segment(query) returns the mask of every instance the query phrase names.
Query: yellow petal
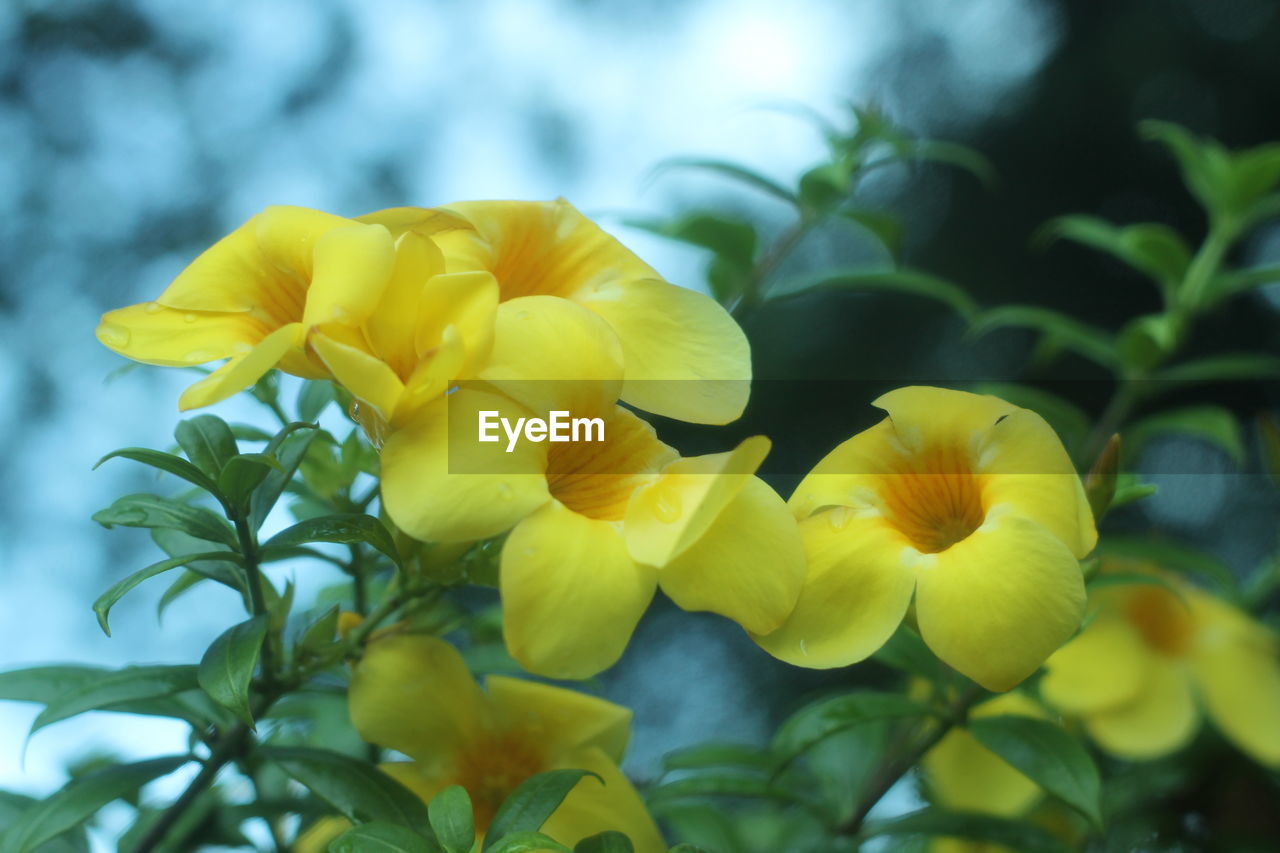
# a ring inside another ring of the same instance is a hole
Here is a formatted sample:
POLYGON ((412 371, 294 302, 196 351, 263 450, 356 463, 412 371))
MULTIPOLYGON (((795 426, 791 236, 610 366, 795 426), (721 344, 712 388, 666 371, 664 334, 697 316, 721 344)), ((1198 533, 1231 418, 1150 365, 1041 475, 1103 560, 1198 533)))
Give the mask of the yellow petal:
POLYGON ((465 219, 458 215, 439 208, 432 209, 417 207, 394 207, 380 210, 357 217, 357 221, 385 226, 393 235, 398 237, 407 232, 426 237, 455 229, 471 230, 472 226, 465 219))
POLYGON ((915 573, 902 559, 903 546, 900 537, 877 518, 857 517, 846 508, 835 508, 799 522, 807 563, 807 573, 797 604, 781 628, 765 636, 754 636, 755 641, 770 654, 794 665, 815 668, 839 667, 863 660, 880 648, 899 626, 907 610, 915 584, 915 573))
POLYGON ((179 398, 179 408, 184 411, 209 405, 223 400, 252 385, 272 368, 276 366, 287 353, 302 345, 302 326, 296 322, 282 327, 268 335, 244 354, 234 356, 225 364, 203 379, 187 388, 179 398))
POLYGON ((432 757, 431 764, 418 761, 396 761, 379 763, 379 769, 418 796, 424 803, 428 803, 445 788, 458 783, 456 779, 457 767, 452 754, 445 752, 432 757))
POLYGON ((827 507, 836 506, 864 508, 875 506, 879 500, 878 492, 882 485, 880 477, 895 471, 895 465, 903 459, 907 451, 896 439, 893 422, 885 419, 843 442, 825 456, 798 485, 788 503, 797 518, 804 518, 827 507))
POLYGON ((729 504, 748 483, 767 455, 771 445, 766 437, 756 436, 744 440, 733 451, 678 459, 668 464, 657 479, 637 489, 632 495, 627 510, 625 525, 628 550, 637 561, 661 567, 677 557, 702 537, 729 504))
POLYGON ((604 320, 569 300, 541 295, 516 298, 499 305, 496 311, 493 348, 478 377, 543 417, 552 410, 568 411, 570 417, 595 416, 610 408, 617 399, 622 387, 622 353, 616 337, 604 320))
POLYGON ((417 318, 426 282, 444 271, 444 261, 439 249, 428 238, 407 232, 396 239, 394 265, 377 307, 366 319, 365 332, 372 352, 392 366, 399 376, 408 376, 419 358, 415 346, 417 318))
POLYGON ((950 443, 955 435, 966 439, 990 429, 998 420, 1015 412, 1018 408, 1007 402, 993 396, 930 386, 906 386, 886 393, 873 401, 873 405, 886 411, 901 442, 910 449, 938 443, 950 443))
POLYGON ((471 271, 437 275, 427 280, 419 297, 415 334, 415 344, 418 355, 424 358, 440 345, 447 329, 453 328, 459 337, 465 353, 461 374, 455 378, 470 378, 481 362, 488 357, 492 345, 498 296, 497 283, 491 274, 483 271, 471 271))
POLYGON ((1035 520, 1063 541, 1077 557, 1085 557, 1097 544, 1097 531, 1081 480, 1056 434, 1040 415, 1025 409, 1017 409, 1001 419, 987 430, 978 451, 978 471, 986 477, 983 499, 989 509, 1008 504, 1018 514, 1035 520))
MULTIPOLYGON (((1024 814, 1041 795, 1041 788, 979 742, 973 735, 962 729, 953 729, 923 758, 923 765, 932 793, 938 804, 950 810, 975 812, 1013 818, 1024 814)), ((1025 716, 1040 719, 1046 718, 1044 711, 1031 700, 1016 691, 979 704, 970 714, 974 718, 1007 715, 1025 716)))
POLYGON ((1177 663, 1157 655, 1149 657, 1139 693, 1134 700, 1114 709, 1085 716, 1086 727, 1092 738, 1106 751, 1119 757, 1131 759, 1149 759, 1172 753, 1190 741, 1198 726, 1198 713, 1195 705, 1188 675, 1177 663))
POLYGON ((613 523, 581 516, 554 500, 516 526, 505 543, 501 556, 500 587, 504 610, 504 634, 509 652, 529 671, 552 678, 589 678, 613 664, 620 656, 655 591, 654 569, 637 564, 628 556, 621 535, 613 523))
POLYGON ((629 709, 590 695, 523 679, 492 675, 486 679, 486 688, 492 705, 503 723, 520 731, 529 732, 549 755, 583 747, 598 747, 614 761, 620 762, 629 739, 632 713, 629 709))
POLYGON ((356 225, 353 221, 317 210, 297 206, 277 205, 268 207, 255 218, 254 236, 266 263, 278 270, 290 273, 309 283, 316 270, 316 248, 323 237, 334 229, 356 225))
POLYGON ((752 476, 701 537, 660 570, 658 578, 662 590, 684 610, 713 612, 730 618, 752 633, 765 634, 777 630, 795 606, 805 575, 805 555, 797 525, 782 499, 763 481, 752 476))
POLYGON ((477 735, 488 719, 483 695, 458 651, 441 639, 425 635, 393 634, 370 642, 353 675, 349 692, 349 707, 352 724, 366 741, 399 751, 422 762, 432 763, 477 735))
POLYGON ((967 538, 938 553, 918 557, 917 617, 923 638, 939 658, 991 691, 1007 691, 1031 674, 1080 627, 1086 599, 1080 565, 1065 545, 1042 527, 1015 515, 992 517, 967 538))
POLYGON ((623 349, 625 380, 621 399, 645 411, 692 423, 726 424, 740 417, 748 401, 751 375, 750 347, 740 327, 720 305, 705 295, 654 278, 628 281, 616 280, 601 283, 575 295, 573 299, 603 317, 617 335, 623 349))
POLYGON ((1046 672, 1040 683, 1041 693, 1045 700, 1066 714, 1090 713, 1116 707, 1132 701, 1139 692, 1149 653, 1139 633, 1125 620, 1101 615, 1081 633, 1052 655, 1045 664, 1046 672))
POLYGON ((395 247, 389 231, 379 225, 351 224, 331 229, 315 241, 314 250, 314 267, 305 305, 303 323, 310 328, 327 323, 360 324, 373 312, 390 280, 395 263, 395 247))
POLYGON ((253 345, 267 333, 263 326, 246 313, 195 312, 172 309, 154 302, 135 305, 107 312, 96 330, 99 341, 112 350, 133 360, 165 366, 189 366, 232 356, 239 345, 253 345))
POLYGON ((404 385, 389 365, 372 355, 357 348, 336 340, 325 333, 326 326, 310 334, 309 341, 311 346, 331 372, 338 383, 346 388, 361 401, 373 407, 384 420, 390 420, 404 390, 404 385))
POLYGON ((326 853, 329 849, 329 843, 353 826, 347 819, 333 816, 326 816, 319 819, 300 835, 293 846, 294 853, 326 853))
POLYGON ((1274 637, 1259 625, 1231 624, 1236 620, 1224 621, 1219 617, 1203 629, 1205 636, 1192 661, 1198 686, 1209 715, 1219 729, 1243 751, 1261 763, 1273 767, 1280 766, 1280 666, 1274 637))
POLYGON ((630 838, 636 853, 665 853, 667 848, 656 825, 646 809, 641 797, 615 763, 598 748, 584 748, 564 754, 557 763, 560 768, 589 770, 600 776, 604 784, 590 776, 580 780, 540 830, 564 845, 572 847, 584 838, 609 830, 623 832, 630 838))
POLYGON ((409 535, 425 541, 460 542, 487 538, 504 532, 550 499, 545 476, 547 444, 518 441, 511 453, 505 453, 506 439, 487 444, 478 441, 479 412, 494 411, 513 420, 529 414, 500 395, 469 389, 461 389, 422 408, 412 420, 389 435, 381 454, 383 503, 395 524, 409 535))

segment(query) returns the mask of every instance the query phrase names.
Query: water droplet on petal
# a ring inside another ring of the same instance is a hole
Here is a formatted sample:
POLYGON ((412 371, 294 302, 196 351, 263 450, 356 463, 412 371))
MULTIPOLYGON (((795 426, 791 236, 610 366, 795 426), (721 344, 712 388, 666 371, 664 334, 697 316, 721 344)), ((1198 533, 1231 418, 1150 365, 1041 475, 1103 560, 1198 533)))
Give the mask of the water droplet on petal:
POLYGON ((516 311, 516 318, 521 320, 528 319, 531 315, 529 311, 524 309, 516 311))
POLYGON ((188 312, 184 314, 183 318, 185 323, 191 324, 196 322, 198 318, 196 314, 188 312))
POLYGON ((654 515, 660 522, 669 524, 675 522, 681 517, 682 507, 680 496, 674 489, 660 487, 653 505, 654 515))
POLYGON ((108 347, 117 348, 124 348, 130 343, 131 335, 129 329, 121 325, 113 323, 103 323, 97 331, 98 338, 108 347))
POLYGON ((145 311, 152 314, 157 313, 162 310, 163 306, 157 302, 151 302, 146 306, 145 311))
POLYGON ((839 507, 828 511, 827 516, 828 522, 833 530, 843 530, 848 526, 854 515, 847 509, 843 507, 839 507))
POLYGON ((509 483, 503 482, 497 486, 497 494, 500 499, 508 501, 513 500, 515 493, 513 488, 509 483))
POLYGON ((239 342, 233 345, 232 350, 233 354, 238 355, 245 355, 252 351, 253 347, 249 344, 245 342, 239 342))
POLYGON ((349 408, 349 416, 354 420, 358 420, 361 413, 361 407, 358 400, 353 400, 349 408))

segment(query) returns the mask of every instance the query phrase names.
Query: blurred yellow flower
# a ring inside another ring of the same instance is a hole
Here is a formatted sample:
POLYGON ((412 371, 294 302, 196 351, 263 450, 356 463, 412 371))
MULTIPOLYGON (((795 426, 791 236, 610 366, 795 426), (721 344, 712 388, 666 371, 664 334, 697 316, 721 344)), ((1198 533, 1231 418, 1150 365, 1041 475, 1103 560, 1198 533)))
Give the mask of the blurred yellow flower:
MULTIPOLYGON (((573 691, 501 676, 489 676, 482 691, 456 650, 443 640, 422 635, 388 634, 370 643, 355 672, 348 696, 352 723, 365 740, 403 753, 413 760, 383 764, 382 769, 428 802, 450 784, 465 787, 473 803, 477 833, 482 837, 501 803, 528 777, 553 769, 583 769, 598 774, 604 782, 588 777, 580 781, 540 830, 564 845, 572 846, 585 837, 611 829, 628 834, 638 853, 660 853, 667 848, 640 797, 618 766, 630 735, 631 711, 618 705, 573 691)), ((328 841, 346 826, 341 821, 319 824, 298 849, 324 850, 328 841)))
POLYGON ((887 393, 874 402, 890 416, 835 448, 802 482, 789 502, 800 523, 808 560, 808 575, 797 606, 782 629, 755 640, 770 653, 797 666, 839 667, 867 658, 887 640, 905 616, 914 594, 916 616, 923 639, 943 661, 990 690, 1006 691, 1027 677, 1078 629, 1084 611, 1085 591, 1078 559, 1094 548, 1096 531, 1082 485, 1059 439, 1039 415, 993 397, 931 387, 907 387, 887 393))
MULTIPOLYGON (((424 229, 435 233, 450 272, 489 271, 496 277, 502 302, 538 295, 572 302, 594 313, 616 335, 625 372, 620 399, 643 410, 686 421, 715 424, 728 423, 741 415, 748 399, 751 370, 749 348, 743 332, 721 306, 704 294, 672 285, 564 199, 548 202, 487 201, 458 203, 439 209, 394 208, 360 217, 363 222, 383 224, 394 233, 424 229), (459 217, 472 227, 441 230, 441 217, 459 217)), ((551 300, 527 301, 522 311, 543 311, 551 300)))
MULTIPOLYGON (((478 443, 474 426, 480 411, 500 411, 514 418, 530 411, 492 391, 464 387, 424 409, 424 415, 390 436, 383 450, 383 499, 391 519, 407 534, 426 541, 462 541, 487 538, 511 530, 502 550, 499 584, 503 601, 505 638, 511 654, 531 672, 558 678, 587 678, 616 662, 659 585, 681 608, 717 612, 760 634, 778 628, 797 599, 804 574, 803 551, 795 523, 781 498, 754 474, 770 447, 767 439, 755 436, 730 452, 683 458, 659 440, 650 425, 618 405, 584 407, 604 421, 604 442, 520 443, 508 454, 502 445, 478 443)), ((582 397, 596 385, 572 383, 566 388, 582 397)))
POLYGON ((1245 753, 1269 767, 1280 767, 1280 642, 1274 633, 1237 608, 1149 564, 1108 559, 1102 572, 1140 572, 1163 581, 1163 585, 1138 583, 1100 587, 1091 598, 1097 614, 1080 635, 1049 658, 1041 685, 1042 697, 1066 714, 1080 717, 1092 738, 1106 751, 1122 758, 1145 759, 1166 755, 1186 744, 1198 729, 1202 707, 1223 734, 1245 753))
POLYGON ((179 403, 183 410, 210 405, 250 386, 274 366, 307 379, 328 376, 326 366, 306 349, 307 329, 323 324, 359 324, 374 308, 393 271, 395 247, 388 229, 304 208, 278 206, 265 209, 200 255, 154 301, 107 312, 96 332, 103 345, 133 360, 167 366, 191 366, 227 358, 226 364, 184 391, 179 403))

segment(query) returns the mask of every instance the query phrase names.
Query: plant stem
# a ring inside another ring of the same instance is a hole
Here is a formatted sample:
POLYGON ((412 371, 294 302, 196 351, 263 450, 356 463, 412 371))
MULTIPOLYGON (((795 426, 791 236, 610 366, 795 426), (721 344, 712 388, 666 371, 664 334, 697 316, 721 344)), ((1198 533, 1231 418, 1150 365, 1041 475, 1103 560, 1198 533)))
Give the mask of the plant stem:
MULTIPOLYGON (((267 614, 267 608, 262 588, 262 574, 260 566, 258 548, 255 535, 243 513, 236 512, 234 521, 246 570, 246 575, 251 607, 254 617, 267 614)), ((272 634, 269 630, 264 637, 261 664, 264 682, 269 686, 276 681, 277 673, 272 634)))
POLYGON ((979 685, 972 683, 940 713, 937 725, 925 732, 924 737, 905 752, 881 768, 872 781, 853 816, 838 828, 837 833, 843 835, 857 835, 871 810, 899 780, 915 766, 929 750, 939 743, 953 727, 963 722, 971 708, 984 693, 979 685))
POLYGON ((741 319, 755 310, 764 300, 764 284, 767 279, 796 247, 816 224, 816 220, 805 216, 781 235, 777 241, 755 266, 742 295, 731 309, 731 314, 737 319, 741 319))

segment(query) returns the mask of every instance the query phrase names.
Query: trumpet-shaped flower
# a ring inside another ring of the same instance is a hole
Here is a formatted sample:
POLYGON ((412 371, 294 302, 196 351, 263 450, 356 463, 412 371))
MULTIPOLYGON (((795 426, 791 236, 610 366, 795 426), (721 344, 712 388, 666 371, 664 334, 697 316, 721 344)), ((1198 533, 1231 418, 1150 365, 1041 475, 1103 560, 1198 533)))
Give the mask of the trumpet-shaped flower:
POLYGON ((798 666, 836 667, 862 660, 882 646, 905 616, 914 594, 916 616, 923 639, 942 660, 990 690, 1006 691, 1028 676, 1078 629, 1086 601, 1079 560, 1094 547, 1097 532, 1079 479, 1057 436, 1039 415, 993 397, 930 387, 907 387, 885 394, 875 402, 889 417, 836 447, 802 482, 789 502, 799 521, 808 559, 808 575, 798 603, 783 628, 755 640, 773 655, 798 666))
MULTIPOLYGON (((793 518, 775 492, 754 474, 770 445, 763 437, 749 439, 730 452, 684 459, 657 438, 652 426, 610 401, 610 381, 529 383, 504 379, 505 347, 524 338, 519 326, 530 326, 529 340, 554 333, 543 322, 554 313, 590 313, 564 302, 541 311, 523 311, 521 302, 552 299, 541 295, 500 305, 498 330, 484 388, 466 386, 424 408, 421 415, 388 437, 382 453, 383 501, 395 525, 417 539, 442 542, 482 539, 510 531, 501 552, 499 585, 504 604, 504 634, 511 654, 530 671, 558 678, 586 678, 615 663, 658 586, 684 609, 712 611, 727 616, 754 633, 769 633, 780 625, 796 601, 804 573, 802 548, 793 518), (476 426, 481 412, 496 412, 513 422, 534 412, 493 389, 503 388, 532 406, 570 409, 599 417, 603 439, 551 443, 518 442, 512 447, 479 441, 476 426)), ((607 351, 586 360, 572 348, 563 369, 610 371, 607 351)), ((612 340, 603 327, 598 345, 612 340)))
MULTIPOLYGON (((660 853, 667 848, 640 797, 618 766, 630 735, 631 712, 621 706, 569 690, 502 676, 489 676, 482 691, 455 648, 435 637, 392 633, 371 642, 356 669, 348 695, 352 723, 365 740, 401 752, 413 760, 384 764, 381 768, 427 802, 446 787, 457 784, 467 790, 473 804, 477 832, 482 838, 501 803, 529 776, 555 769, 587 769, 601 778, 582 778, 540 830, 568 847, 588 836, 612 829, 628 834, 638 853, 660 853)), ((343 824, 318 826, 317 832, 329 837, 338 834, 343 824)), ((322 850, 327 839, 314 834, 306 840, 315 850, 322 850)))
POLYGON ((391 276, 395 254, 394 242, 387 228, 298 207, 269 207, 213 245, 182 271, 155 301, 107 312, 97 330, 98 339, 107 347, 134 360, 166 366, 193 366, 225 358, 227 363, 184 391, 179 404, 184 410, 216 403, 253 384, 274 366, 304 378, 328 377, 327 367, 306 348, 307 330, 322 324, 359 324, 371 313, 391 276))
MULTIPOLYGON (((596 314, 617 337, 625 370, 621 399, 645 411, 696 423, 726 423, 739 417, 747 401, 751 372, 749 350, 745 335, 725 310, 709 297, 671 284, 563 199, 551 202, 463 202, 438 210, 396 208, 364 216, 361 221, 384 224, 395 233, 424 229, 433 231, 452 272, 486 270, 496 277, 502 302, 537 295, 572 301, 596 314), (441 216, 460 218, 470 226, 441 230, 441 216)), ((541 310, 549 301, 530 303, 526 310, 541 310)))
POLYGON ((1064 713, 1079 717, 1092 738, 1106 751, 1123 758, 1146 759, 1171 754, 1194 737, 1203 711, 1238 748, 1266 766, 1280 767, 1280 642, 1275 634, 1233 606, 1149 564, 1107 560, 1102 572, 1126 571, 1150 575, 1154 582, 1103 586, 1091 596, 1096 616, 1079 635, 1050 658, 1040 688, 1045 699, 1064 713))

